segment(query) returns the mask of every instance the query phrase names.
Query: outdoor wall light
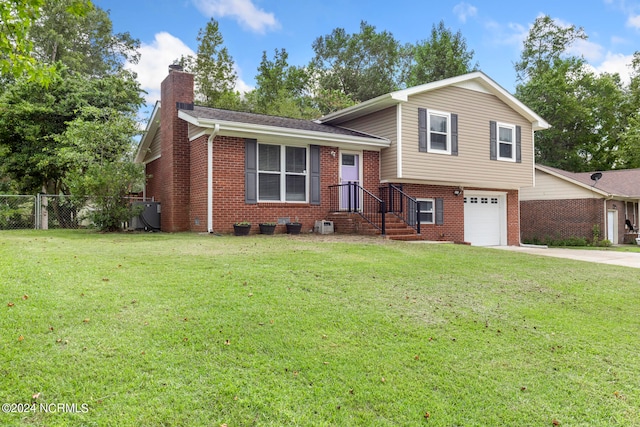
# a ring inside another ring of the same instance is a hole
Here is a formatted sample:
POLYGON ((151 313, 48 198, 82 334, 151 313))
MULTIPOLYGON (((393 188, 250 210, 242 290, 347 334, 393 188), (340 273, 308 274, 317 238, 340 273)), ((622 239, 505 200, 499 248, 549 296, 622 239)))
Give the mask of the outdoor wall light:
POLYGON ((462 188, 458 187, 460 188, 455 189, 453 192, 453 193, 455 196, 459 196, 463 191, 462 188))

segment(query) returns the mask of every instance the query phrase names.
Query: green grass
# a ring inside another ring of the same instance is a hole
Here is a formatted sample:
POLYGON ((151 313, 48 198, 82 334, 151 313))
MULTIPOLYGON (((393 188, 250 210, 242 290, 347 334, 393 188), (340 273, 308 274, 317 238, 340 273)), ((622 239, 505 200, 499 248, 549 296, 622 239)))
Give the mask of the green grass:
POLYGON ((31 426, 382 426, 551 426, 555 419, 563 426, 640 425, 640 317, 640 277, 634 269, 456 245, 409 244, 372 239, 358 242, 301 236, 212 237, 189 234, 108 234, 56 231, 0 232, 0 403, 36 403, 33 413, 0 413, 0 425, 31 426), (39 404, 86 404, 87 412, 42 411, 39 404))

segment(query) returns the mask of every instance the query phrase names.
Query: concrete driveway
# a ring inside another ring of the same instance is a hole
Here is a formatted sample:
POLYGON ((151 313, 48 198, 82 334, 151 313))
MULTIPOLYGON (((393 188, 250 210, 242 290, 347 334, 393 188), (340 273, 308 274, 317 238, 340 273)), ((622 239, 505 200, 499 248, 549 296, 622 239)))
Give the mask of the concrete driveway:
POLYGON ((605 251, 555 248, 535 247, 527 246, 500 246, 495 249, 508 250, 527 253, 537 255, 571 259, 597 263, 616 265, 636 268, 640 268, 640 253, 636 252, 605 251))

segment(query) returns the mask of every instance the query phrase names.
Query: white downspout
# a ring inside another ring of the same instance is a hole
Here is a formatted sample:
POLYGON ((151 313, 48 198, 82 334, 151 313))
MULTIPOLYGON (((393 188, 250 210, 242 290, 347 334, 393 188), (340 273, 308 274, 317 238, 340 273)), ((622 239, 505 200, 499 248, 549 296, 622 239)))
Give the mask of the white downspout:
POLYGON ((213 140, 219 132, 220 128, 220 124, 215 124, 213 131, 209 136, 207 142, 207 229, 209 233, 213 233, 213 212, 212 214, 213 206, 213 185, 212 181, 213 165, 212 154, 213 156, 213 140))

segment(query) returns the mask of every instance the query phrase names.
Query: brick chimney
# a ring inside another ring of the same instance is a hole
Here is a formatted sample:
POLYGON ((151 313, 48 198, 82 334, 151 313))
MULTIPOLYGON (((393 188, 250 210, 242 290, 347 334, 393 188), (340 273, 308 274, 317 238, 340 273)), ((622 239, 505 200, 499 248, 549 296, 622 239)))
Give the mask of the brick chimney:
POLYGON ((190 188, 190 143, 188 137, 188 126, 186 122, 178 118, 178 104, 194 104, 194 74, 184 72, 180 65, 171 65, 167 76, 161 84, 161 108, 160 115, 161 155, 160 180, 162 184, 160 199, 162 211, 161 218, 161 227, 163 231, 173 232, 189 230, 190 188))

